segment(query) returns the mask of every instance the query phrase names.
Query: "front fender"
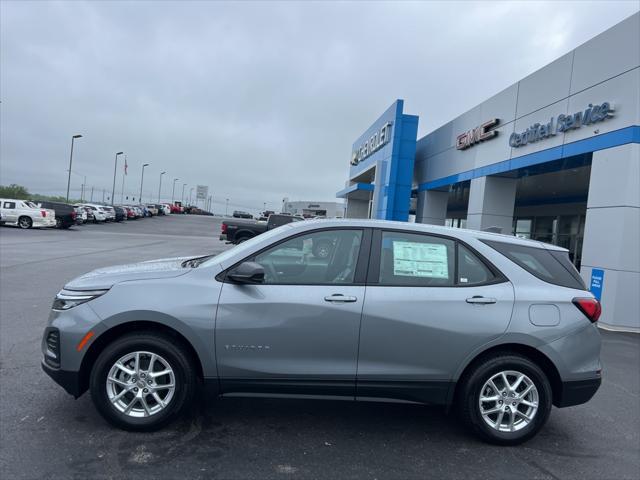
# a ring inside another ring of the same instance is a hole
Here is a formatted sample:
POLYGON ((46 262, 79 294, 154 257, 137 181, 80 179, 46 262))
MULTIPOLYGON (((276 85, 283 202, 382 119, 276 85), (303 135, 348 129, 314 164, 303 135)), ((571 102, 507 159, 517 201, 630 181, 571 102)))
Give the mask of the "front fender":
MULTIPOLYGON (((217 377, 217 372, 213 348, 214 342, 213 332, 209 335, 208 329, 204 330, 192 327, 180 319, 158 311, 150 310, 133 310, 111 316, 102 322, 100 330, 102 330, 101 335, 107 334, 114 328, 130 323, 130 324, 143 322, 149 325, 150 330, 153 330, 154 324, 159 324, 177 332, 189 343, 196 353, 201 364, 204 377, 217 377)), ((100 335, 96 335, 95 341, 100 341, 100 335)))

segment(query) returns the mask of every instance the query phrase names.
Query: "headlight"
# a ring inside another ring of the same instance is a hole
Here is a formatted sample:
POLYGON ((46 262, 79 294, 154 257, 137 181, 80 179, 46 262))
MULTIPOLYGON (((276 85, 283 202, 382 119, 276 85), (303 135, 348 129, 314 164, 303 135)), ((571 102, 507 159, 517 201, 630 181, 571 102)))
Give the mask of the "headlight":
POLYGON ((87 291, 81 291, 65 290, 63 289, 57 294, 52 307, 53 310, 67 310, 76 306, 94 299, 109 291, 106 289, 87 291))

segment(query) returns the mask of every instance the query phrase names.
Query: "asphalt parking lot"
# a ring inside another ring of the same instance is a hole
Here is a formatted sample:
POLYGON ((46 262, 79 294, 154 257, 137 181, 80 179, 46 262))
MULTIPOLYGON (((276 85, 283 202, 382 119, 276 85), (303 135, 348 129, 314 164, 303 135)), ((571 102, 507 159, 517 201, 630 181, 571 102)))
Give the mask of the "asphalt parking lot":
POLYGON ((105 225, 87 225, 69 230, 22 230, 6 227, 0 228, 0 473, 3 478, 352 478, 387 479, 431 478, 608 479, 640 479, 640 335, 603 332, 604 381, 600 390, 589 404, 566 409, 554 409, 547 425, 537 437, 520 447, 503 448, 486 445, 469 436, 456 420, 439 409, 413 405, 267 399, 202 399, 194 408, 192 416, 153 434, 125 433, 106 424, 94 408, 88 394, 75 401, 40 370, 40 339, 54 295, 69 279, 98 267, 163 257, 213 253, 229 248, 218 240, 220 220, 212 217, 170 216, 105 225))

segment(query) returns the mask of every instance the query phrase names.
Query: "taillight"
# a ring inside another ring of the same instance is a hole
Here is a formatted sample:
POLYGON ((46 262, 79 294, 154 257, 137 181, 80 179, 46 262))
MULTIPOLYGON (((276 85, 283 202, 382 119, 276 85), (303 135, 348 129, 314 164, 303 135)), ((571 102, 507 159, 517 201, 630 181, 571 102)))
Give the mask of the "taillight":
POLYGON ((221 228, 222 233, 225 234, 227 233, 227 225, 224 223, 222 223, 221 228))
POLYGON ((574 298, 572 301, 575 306, 594 324, 599 318, 601 314, 601 304, 597 299, 593 298, 574 298))
POLYGON ((47 214, 45 210, 41 210, 41 215, 43 218, 46 217, 47 214))

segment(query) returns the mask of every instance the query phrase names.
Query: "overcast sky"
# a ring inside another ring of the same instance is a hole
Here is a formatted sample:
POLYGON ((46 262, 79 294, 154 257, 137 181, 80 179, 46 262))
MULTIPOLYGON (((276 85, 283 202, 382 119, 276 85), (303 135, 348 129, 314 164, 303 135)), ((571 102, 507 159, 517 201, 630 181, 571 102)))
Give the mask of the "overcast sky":
MULTIPOLYGON (((294 200, 331 200, 345 184, 352 142, 397 98, 405 99, 405 113, 420 115, 420 137, 629 16, 638 9, 638 1, 616 2, 390 2, 355 3, 249 2, 30 2, 1 0, 0 95, 0 184, 19 183, 38 193, 61 194, 65 193, 71 135, 82 134, 74 150, 72 190, 78 198, 84 174, 95 189, 94 200, 102 200, 102 188, 111 192, 115 152, 124 150, 129 164, 124 194, 138 198, 141 164, 147 163, 143 201, 157 200, 159 175, 164 169, 163 200, 170 200, 172 179, 176 178, 176 197, 180 197, 183 183, 208 185, 219 210, 227 197, 231 206, 261 209, 264 202, 276 209, 284 196, 294 200)), ((120 198, 122 168, 119 164, 115 201, 120 198)))

